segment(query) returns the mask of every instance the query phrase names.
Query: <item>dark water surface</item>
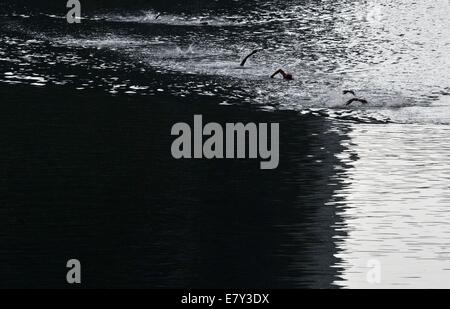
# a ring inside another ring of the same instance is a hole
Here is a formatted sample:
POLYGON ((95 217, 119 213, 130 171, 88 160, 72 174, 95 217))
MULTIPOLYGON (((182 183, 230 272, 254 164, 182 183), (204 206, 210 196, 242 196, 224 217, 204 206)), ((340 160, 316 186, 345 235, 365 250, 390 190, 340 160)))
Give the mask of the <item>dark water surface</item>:
POLYGON ((329 287, 339 271, 329 267, 337 261, 332 236, 346 234, 334 228, 340 224, 334 208, 322 206, 341 185, 338 166, 346 166, 333 155, 344 151, 339 142, 346 139, 346 126, 333 123, 323 118, 300 117, 294 112, 270 113, 258 111, 250 107, 220 107, 207 103, 188 105, 161 97, 126 100, 105 95, 52 91, 54 98, 48 97, 48 89, 2 88, 2 123, 7 130, 2 131, 0 160, 4 172, 1 179, 1 245, 2 286, 64 286, 64 263, 71 257, 78 257, 83 261, 85 286, 208 287, 329 287), (170 129, 175 121, 192 121, 193 114, 201 112, 206 119, 222 123, 234 121, 281 122, 281 162, 278 170, 261 172, 256 161, 175 161, 170 154, 170 129))
POLYGON ((450 79, 450 2, 445 0, 283 1, 92 1, 83 4, 81 25, 68 25, 65 19, 66 7, 57 2, 17 1, 0 3, 0 287, 65 287, 66 261, 77 257, 83 264, 83 286, 93 287, 449 287, 450 255, 450 176, 449 169, 450 79), (202 114, 205 122, 280 122, 280 164, 277 170, 260 171, 258 161, 173 160, 170 153, 172 124, 193 121, 193 114, 202 114), (344 107, 343 89, 352 89, 369 101, 369 105, 344 107), (280 66, 295 75, 295 81, 289 83, 267 77, 280 66), (367 279, 370 261, 381 264, 381 281, 374 286, 367 279), (250 59, 245 69, 237 67, 243 56, 256 47, 264 50, 250 59))

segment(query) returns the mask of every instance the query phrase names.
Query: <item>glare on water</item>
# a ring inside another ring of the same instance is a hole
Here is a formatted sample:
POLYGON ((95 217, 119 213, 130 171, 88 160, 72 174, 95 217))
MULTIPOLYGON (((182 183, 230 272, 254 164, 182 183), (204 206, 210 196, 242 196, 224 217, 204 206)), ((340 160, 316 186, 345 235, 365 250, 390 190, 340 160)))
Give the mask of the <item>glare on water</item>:
POLYGON ((449 126, 431 125, 397 125, 392 124, 385 126, 371 125, 353 126, 350 133, 351 145, 347 145, 349 151, 356 153, 358 158, 350 161, 345 152, 339 155, 351 165, 343 176, 343 188, 336 192, 334 198, 340 201, 330 201, 327 207, 337 207, 347 231, 347 237, 336 240, 340 262, 335 266, 343 267, 342 279, 336 280, 335 284, 346 287, 357 288, 389 287, 408 288, 449 288, 450 262, 450 173, 448 166, 450 155, 450 130, 449 126), (371 268, 367 265, 373 259, 380 263, 381 276, 379 284, 372 284, 367 279, 367 275, 371 268))
MULTIPOLYGON (((357 1, 348 0, 296 1, 275 0, 271 1, 247 1, 239 7, 188 12, 161 12, 146 10, 127 12, 87 13, 77 31, 67 28, 64 17, 47 13, 0 15, 0 84, 10 86, 24 84, 33 87, 70 87, 78 91, 99 90, 114 97, 171 95, 200 102, 205 98, 220 98, 223 104, 254 104, 268 111, 292 110, 301 115, 330 118, 338 135, 345 136, 340 146, 344 151, 327 150, 340 165, 336 165, 335 190, 329 200, 317 211, 327 213, 327 206, 336 211, 334 230, 345 232, 345 236, 332 236, 336 252, 332 265, 340 274, 333 284, 342 287, 449 287, 450 255, 450 115, 450 2, 446 0, 379 0, 357 1), (344 89, 354 90, 358 96, 367 99, 369 105, 345 107, 344 89), (269 75, 280 68, 292 73, 295 80, 270 79, 269 75), (262 49, 249 59, 245 67, 239 67, 240 60, 254 49, 262 49), (379 265, 377 282, 368 280, 374 265, 379 265)), ((322 159, 305 163, 302 172, 316 175, 325 165, 322 159)), ((306 271, 321 283, 321 266, 313 260, 306 271)), ((290 235, 306 226, 280 226, 290 235)), ((311 179, 288 179, 290 185, 305 182, 310 185, 311 179)), ((320 156, 329 142, 322 141, 315 154, 320 156)), ((308 197, 304 199, 316 207, 318 196, 308 197)), ((292 268, 298 270, 306 266, 293 263, 292 268)), ((320 244, 325 252, 332 252, 326 245, 320 244)))

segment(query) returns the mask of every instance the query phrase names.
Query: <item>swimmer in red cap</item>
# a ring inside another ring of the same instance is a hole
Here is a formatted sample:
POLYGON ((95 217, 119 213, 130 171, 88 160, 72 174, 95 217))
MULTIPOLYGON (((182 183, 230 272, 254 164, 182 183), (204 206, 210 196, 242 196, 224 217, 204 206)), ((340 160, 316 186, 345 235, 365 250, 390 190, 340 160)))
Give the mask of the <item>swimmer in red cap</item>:
POLYGON ((284 80, 291 81, 294 79, 292 75, 292 74, 287 73, 281 69, 280 69, 275 72, 275 73, 271 75, 271 78, 273 78, 277 75, 280 74, 282 75, 284 80))

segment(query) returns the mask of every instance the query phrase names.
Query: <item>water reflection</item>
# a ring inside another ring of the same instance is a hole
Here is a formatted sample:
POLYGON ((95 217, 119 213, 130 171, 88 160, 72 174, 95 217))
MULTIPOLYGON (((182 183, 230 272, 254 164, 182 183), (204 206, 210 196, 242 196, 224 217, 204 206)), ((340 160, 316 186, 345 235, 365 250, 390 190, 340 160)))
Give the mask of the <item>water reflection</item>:
POLYGON ((8 12, 0 17, 0 88, 2 100, 2 123, 8 129, 1 137, 1 197, 5 207, 0 208, 2 248, 0 256, 3 284, 22 286, 60 286, 67 255, 89 260, 87 286, 212 287, 367 287, 367 261, 376 258, 382 265, 382 287, 443 287, 448 269, 448 237, 446 209, 449 203, 448 180, 449 69, 449 1, 246 1, 239 7, 205 0, 176 5, 167 0, 129 10, 88 10, 80 27, 69 27, 59 11, 8 12), (262 176, 251 162, 171 162, 167 133, 174 122, 190 120, 195 112, 217 121, 280 121, 282 129, 281 168, 262 176), (355 89, 371 103, 366 107, 342 108, 341 89, 355 89), (291 83, 267 78, 279 66, 294 73, 296 80, 291 83), (242 56, 257 46, 265 49, 250 60, 245 70, 237 66, 242 56), (158 20, 153 20, 156 12, 163 13, 158 20), (30 276, 35 282, 23 281, 30 276))
POLYGON ((335 242, 339 250, 338 258, 342 261, 336 265, 345 269, 340 280, 336 280, 336 284, 343 287, 362 288, 373 287, 366 279, 368 270, 367 262, 374 258, 381 263, 382 282, 374 287, 433 288, 449 288, 448 278, 450 269, 450 229, 448 225, 450 201, 448 159, 450 154, 449 139, 450 128, 446 126, 394 125, 382 126, 382 133, 379 126, 366 125, 353 127, 349 134, 352 144, 347 148, 357 154, 359 159, 352 163, 353 168, 345 170, 344 185, 336 191, 334 198, 340 198, 340 203, 332 202, 348 228, 348 236, 335 242))

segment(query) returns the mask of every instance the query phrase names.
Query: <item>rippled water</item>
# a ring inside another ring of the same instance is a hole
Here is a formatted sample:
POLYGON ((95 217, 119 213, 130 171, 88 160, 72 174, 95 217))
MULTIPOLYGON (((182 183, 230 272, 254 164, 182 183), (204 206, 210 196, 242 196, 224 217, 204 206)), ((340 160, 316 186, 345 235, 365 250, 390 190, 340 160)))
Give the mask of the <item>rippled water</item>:
MULTIPOLYGON (((1 81, 7 83, 28 82, 39 87, 45 83, 72 84, 78 88, 101 87, 112 93, 147 94, 164 91, 179 95, 199 94, 205 96, 221 95, 237 102, 248 101, 270 108, 303 110, 307 108, 323 108, 329 111, 332 117, 341 118, 339 111, 347 100, 342 95, 342 89, 352 89, 371 102, 369 106, 355 107, 350 110, 351 117, 364 121, 366 116, 379 121, 413 122, 403 113, 392 114, 391 110, 411 106, 431 106, 450 94, 449 74, 450 57, 448 51, 450 40, 449 2, 445 0, 435 1, 346 1, 296 2, 274 1, 252 6, 234 7, 219 11, 213 10, 195 14, 148 10, 125 13, 86 13, 81 27, 74 28, 65 24, 64 16, 44 13, 15 14, 2 17, 2 45, 0 53, 5 72, 1 81), (128 69, 145 76, 146 69, 183 74, 180 80, 160 88, 155 81, 149 80, 143 85, 135 85, 132 79, 118 77, 128 69), (279 67, 293 73, 296 79, 289 83, 267 78, 279 67), (64 76, 53 76, 60 65, 69 71, 72 66, 85 71, 83 76, 68 74, 64 76), (240 59, 255 48, 264 49, 252 58, 244 69, 238 66, 240 59), (205 76, 202 82, 186 81, 185 75, 205 76), (110 55, 102 60, 102 53, 112 53, 118 59, 112 62, 110 55), (38 76, 37 68, 42 69, 42 76, 38 76), (239 90, 227 91, 236 85, 239 90)), ((441 117, 437 115, 433 122, 439 122, 441 117)))
MULTIPOLYGON (((323 127, 326 136, 331 131, 334 137, 321 139, 321 133, 315 132, 317 146, 308 157, 295 159, 296 153, 289 154, 292 169, 305 173, 304 179, 296 174, 290 179, 288 170, 280 183, 289 187, 320 175, 320 186, 314 194, 333 188, 330 199, 298 193, 298 201, 291 203, 317 207, 307 218, 314 222, 325 222, 332 231, 326 244, 305 241, 305 233, 315 234, 317 229, 308 223, 274 224, 290 242, 282 245, 295 247, 304 241, 313 256, 332 254, 329 264, 338 273, 329 285, 343 287, 375 287, 367 282, 368 260, 378 260, 382 268, 380 287, 449 287, 448 274, 450 270, 450 230, 448 226, 450 201, 449 144, 450 106, 450 2, 446 0, 288 1, 251 1, 239 5, 190 10, 182 6, 149 7, 125 12, 119 10, 85 11, 81 25, 68 25, 62 14, 43 10, 20 12, 3 12, 0 21, 0 85, 13 87, 27 85, 37 89, 59 87, 86 93, 90 91, 105 93, 113 98, 145 98, 171 96, 197 102, 212 98, 224 105, 250 105, 266 111, 298 111, 298 121, 308 123, 309 116, 332 121, 323 127), (347 98, 341 94, 344 89, 354 89, 358 96, 369 100, 369 105, 344 107, 347 98), (294 82, 268 78, 279 67, 294 74, 294 82), (261 49, 243 68, 239 67, 240 60, 253 49, 261 49), (333 173, 327 178, 329 164, 333 173), (332 224, 324 217, 334 217, 332 224), (329 141, 342 143, 337 147, 329 141)), ((324 260, 306 261, 282 250, 282 257, 289 257, 293 273, 285 272, 282 277, 292 283, 321 287, 330 274, 322 269, 324 260), (305 271, 309 279, 297 278, 295 271, 305 271)), ((293 129, 292 134, 304 134, 293 129)))
POLYGON ((449 254, 450 242, 449 214, 450 200, 450 173, 448 167, 449 154, 449 126, 397 125, 381 126, 374 125, 353 126, 349 136, 351 142, 348 146, 349 151, 358 155, 350 161, 347 151, 339 155, 352 166, 343 173, 344 184, 342 189, 337 190, 332 200, 327 205, 338 209, 348 232, 345 238, 335 239, 339 250, 337 257, 342 260, 337 264, 345 270, 335 283, 340 286, 356 288, 371 287, 366 278, 368 270, 367 264, 372 258, 380 262, 382 271, 380 287, 449 288, 450 258, 449 254))

